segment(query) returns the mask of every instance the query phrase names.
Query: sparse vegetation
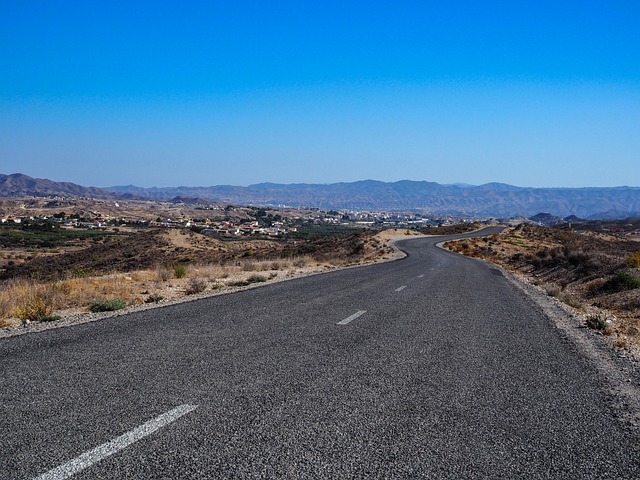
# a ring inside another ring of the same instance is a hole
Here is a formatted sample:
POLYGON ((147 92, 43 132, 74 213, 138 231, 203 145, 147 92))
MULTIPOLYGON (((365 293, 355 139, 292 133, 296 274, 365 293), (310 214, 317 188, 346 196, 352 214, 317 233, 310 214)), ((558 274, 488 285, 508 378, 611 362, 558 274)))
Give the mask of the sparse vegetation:
POLYGON ((143 301, 146 303, 158 303, 164 299, 165 298, 157 293, 155 293, 150 295, 143 301))
POLYGON ((229 283, 230 287, 231 286, 241 287, 250 285, 254 283, 262 283, 268 281, 268 278, 261 275, 254 274, 247 278, 246 279, 229 283))

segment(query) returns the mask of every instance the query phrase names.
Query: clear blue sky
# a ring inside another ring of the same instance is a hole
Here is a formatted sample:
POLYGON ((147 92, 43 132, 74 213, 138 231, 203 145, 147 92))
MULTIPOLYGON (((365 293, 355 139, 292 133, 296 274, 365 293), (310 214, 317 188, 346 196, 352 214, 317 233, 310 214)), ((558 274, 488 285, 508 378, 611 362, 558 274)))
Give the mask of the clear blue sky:
POLYGON ((326 183, 372 179, 391 181, 405 179, 478 184, 495 181, 524 186, 591 186, 640 185, 640 1, 625 1, 335 1, 173 1, 85 1, 79 2, 22 0, 0 4, 0 173, 15 173, 98 186, 133 184, 148 186, 247 184, 268 181, 282 183, 326 183))

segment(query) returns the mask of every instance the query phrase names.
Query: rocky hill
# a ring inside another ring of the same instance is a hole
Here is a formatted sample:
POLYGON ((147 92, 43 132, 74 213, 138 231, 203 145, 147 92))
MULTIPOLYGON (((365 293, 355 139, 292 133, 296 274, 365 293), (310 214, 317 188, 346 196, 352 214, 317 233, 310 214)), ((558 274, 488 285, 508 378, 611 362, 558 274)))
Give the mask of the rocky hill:
POLYGON ((85 187, 77 184, 66 182, 55 182, 47 179, 33 178, 29 176, 17 173, 9 175, 0 174, 0 196, 4 197, 13 196, 31 196, 46 197, 50 196, 73 197, 112 198, 116 197, 113 193, 94 187, 85 187))

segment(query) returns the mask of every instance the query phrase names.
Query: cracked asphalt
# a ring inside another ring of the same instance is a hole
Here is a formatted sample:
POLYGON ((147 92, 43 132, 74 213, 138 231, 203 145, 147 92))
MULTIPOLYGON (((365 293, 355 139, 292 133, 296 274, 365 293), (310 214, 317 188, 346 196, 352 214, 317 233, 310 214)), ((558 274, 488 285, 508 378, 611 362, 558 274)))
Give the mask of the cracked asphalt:
POLYGON ((445 238, 419 238, 399 243, 409 256, 403 260, 324 274, 70 327, 1 339, 0 479, 22 479, 38 477, 182 405, 194 406, 181 416, 96 462, 88 461, 73 479, 285 478, 640 478, 639 433, 618 418, 605 380, 531 300, 488 265, 434 247, 445 238), (362 311, 345 325, 338 323, 362 311))

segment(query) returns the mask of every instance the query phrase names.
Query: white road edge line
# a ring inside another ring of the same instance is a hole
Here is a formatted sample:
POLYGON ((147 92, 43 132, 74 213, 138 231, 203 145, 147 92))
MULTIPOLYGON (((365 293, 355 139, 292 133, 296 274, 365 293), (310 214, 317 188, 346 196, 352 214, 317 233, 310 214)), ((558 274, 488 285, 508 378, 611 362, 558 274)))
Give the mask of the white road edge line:
POLYGON ((196 409, 198 405, 193 405, 183 404, 155 418, 120 436, 89 451, 84 453, 72 460, 49 471, 37 477, 35 480, 61 480, 66 479, 127 447, 137 441, 149 435, 173 422, 184 415, 196 409))
POLYGON ((363 310, 360 310, 352 315, 336 323, 339 325, 345 325, 349 323, 353 320, 359 317, 365 313, 367 312, 363 310))
POLYGON ((397 292, 399 292, 406 288, 406 284, 405 286, 402 286, 394 290, 397 292))

